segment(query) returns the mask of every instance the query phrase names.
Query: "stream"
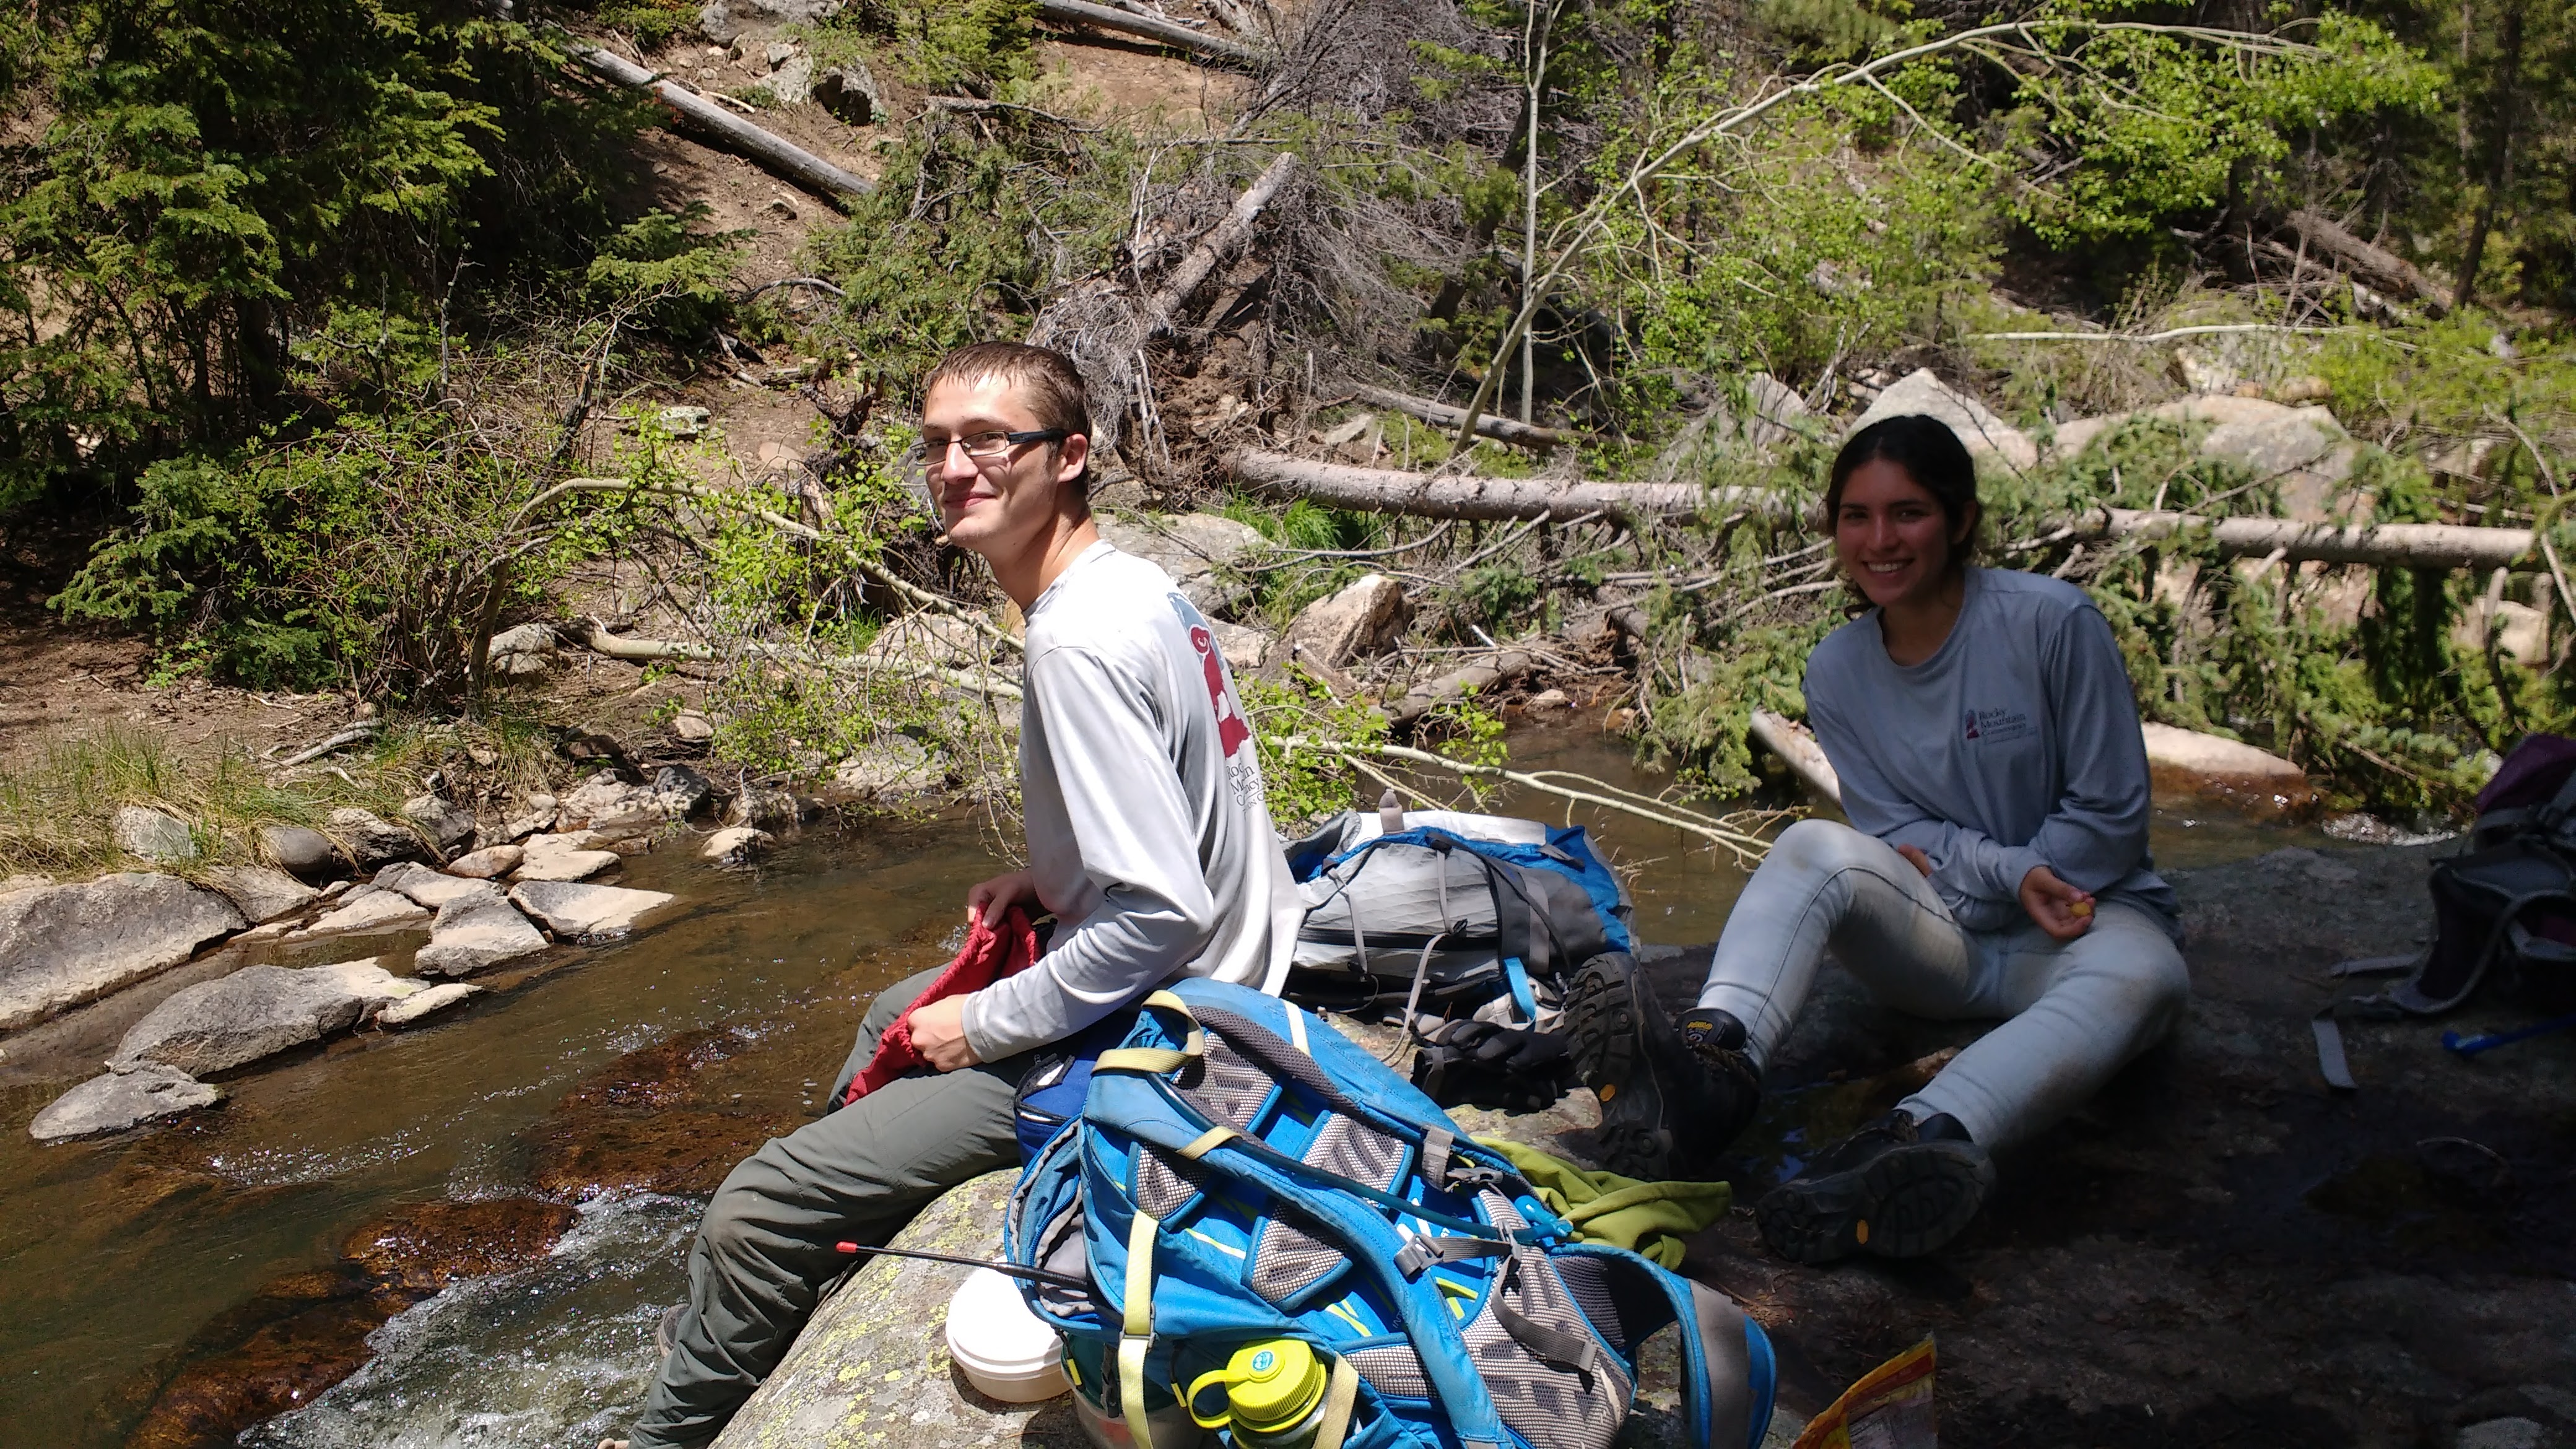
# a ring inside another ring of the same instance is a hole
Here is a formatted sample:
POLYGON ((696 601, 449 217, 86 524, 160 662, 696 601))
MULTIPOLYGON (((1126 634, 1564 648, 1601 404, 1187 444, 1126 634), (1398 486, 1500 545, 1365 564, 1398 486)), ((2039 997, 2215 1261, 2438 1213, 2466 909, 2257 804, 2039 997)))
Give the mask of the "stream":
MULTIPOLYGON (((568 1094, 625 1056, 682 1034, 722 1030, 724 1110, 764 1131, 807 1115, 875 990, 938 961, 970 883, 1003 867, 976 824, 931 822, 814 830, 753 873, 717 873, 680 848, 630 859, 618 883, 680 893, 689 912, 626 943, 552 954, 436 1026, 350 1038, 237 1076, 221 1109, 123 1137, 44 1148, 24 1130, 36 1112, 92 1066, 33 1070, 13 1051, 0 1077, 0 1441, 75 1449, 220 1443, 151 1408, 173 1376, 325 1291, 353 1232, 417 1205, 526 1198, 543 1173, 563 1198, 561 1156, 544 1158, 568 1094)), ((700 1204, 694 1198, 620 1189, 584 1200, 548 1253, 398 1307, 366 1340, 374 1356, 355 1373, 251 1430, 242 1442, 265 1446, 579 1446, 626 1423, 651 1371, 653 1320, 681 1294, 682 1261, 700 1204)), ((1575 808, 1633 887, 1640 938, 1676 944, 1714 940, 1745 875, 1670 829, 1575 808)), ((2157 810, 2157 863, 2179 869, 2329 840, 2312 830, 2260 827, 2197 805, 2157 810)), ((1661 787, 1586 726, 1516 732, 1514 765, 1580 771, 1635 790, 1661 787)), ((297 965, 417 947, 417 935, 322 942, 298 954, 242 955, 297 965)), ((1502 799, 1487 806, 1565 820, 1564 802, 1502 799)), ((278 1329, 279 1353, 310 1352, 278 1329)))

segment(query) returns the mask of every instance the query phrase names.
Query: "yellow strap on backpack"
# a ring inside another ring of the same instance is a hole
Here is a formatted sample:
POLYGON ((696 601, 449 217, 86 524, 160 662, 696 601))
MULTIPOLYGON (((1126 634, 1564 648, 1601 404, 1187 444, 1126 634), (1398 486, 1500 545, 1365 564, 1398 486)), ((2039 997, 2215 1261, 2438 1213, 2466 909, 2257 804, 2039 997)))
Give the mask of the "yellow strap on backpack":
POLYGON ((1182 1048, 1117 1048, 1102 1052, 1096 1060, 1094 1071, 1121 1071, 1152 1075, 1163 1075, 1179 1070, 1205 1055, 1205 1034, 1185 1003, 1172 992, 1157 990, 1145 998, 1141 1004, 1145 1009, 1170 1011, 1189 1024, 1186 1039, 1182 1048))

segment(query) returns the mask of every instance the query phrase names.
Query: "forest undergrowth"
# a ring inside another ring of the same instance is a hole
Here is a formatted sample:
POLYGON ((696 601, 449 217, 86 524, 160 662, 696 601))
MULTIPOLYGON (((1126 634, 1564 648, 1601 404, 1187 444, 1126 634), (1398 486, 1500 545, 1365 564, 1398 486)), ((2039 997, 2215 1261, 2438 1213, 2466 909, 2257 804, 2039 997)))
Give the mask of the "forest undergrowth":
MULTIPOLYGON (((1006 778, 1017 669, 1003 602, 898 469, 916 377, 949 346, 999 336, 1062 346, 1092 374, 1109 504, 1225 513, 1264 537, 1225 577, 1234 621, 1271 630, 1367 571, 1404 583, 1415 621, 1393 652, 1342 671, 1267 672, 1254 695, 1268 733, 1366 750, 1429 744, 1454 774, 1497 765, 1508 690, 1553 682, 1606 709, 1685 794, 1733 798, 1756 785, 1749 713, 1797 713, 1802 658, 1851 602, 1804 520, 1848 417, 1897 378, 1926 367, 2044 444, 2061 425, 2155 408, 2207 383, 2324 404, 2356 445, 2333 508, 2377 521, 2506 524, 2576 549, 2560 500, 2576 458, 2575 20, 2532 19, 2506 56, 2474 13, 2388 4, 2222 15, 2053 0, 1992 13, 1812 0, 1169 6, 1266 54, 1206 122, 1108 112, 1076 68, 1041 64, 1026 0, 870 0, 794 35, 821 60, 874 67, 906 96, 872 191, 820 230, 787 278, 741 274, 742 242, 690 210, 636 205, 629 140, 652 114, 564 64, 565 32, 687 45, 689 16, 656 1, 532 13, 305 0, 310 26, 250 34, 226 7, 171 0, 145 7, 61 6, 0 24, 0 76, 13 96, 0 294, 16 333, 1 355, 0 507, 113 518, 57 611, 154 638, 167 674, 358 694, 419 720, 502 718, 518 706, 485 657, 496 630, 565 613, 575 581, 609 562, 650 574, 673 669, 701 685, 725 756, 753 774, 804 778, 899 739, 947 758, 968 786, 1006 778), (1682 524, 1478 522, 1345 512, 1235 489, 1228 460, 1247 448, 1451 475, 1692 483, 1780 500, 1682 524), (796 357, 815 440, 794 467, 752 468, 657 421, 677 391, 796 357), (1369 703, 1509 646, 1541 667, 1397 730, 1369 703), (1516 447, 1362 399, 1367 386, 1559 430, 1561 445, 1516 447), (1175 302, 1164 295, 1249 187, 1280 174, 1248 238, 1175 302)), ((1987 558, 2083 584, 2116 626, 2147 717, 2242 738, 2297 759, 2344 805, 2450 815, 2521 734, 2570 728, 2575 601, 2540 551, 2501 575, 2221 559, 2202 536, 2103 543, 2067 527, 2101 506, 2272 517, 2284 482, 2202 454, 2207 425, 2138 415, 2078 450, 1986 472, 1987 558), (2499 645, 2505 604, 2547 619, 2538 652, 2499 645)), ((1272 756, 1283 821, 1347 801, 1352 755, 1272 756)))

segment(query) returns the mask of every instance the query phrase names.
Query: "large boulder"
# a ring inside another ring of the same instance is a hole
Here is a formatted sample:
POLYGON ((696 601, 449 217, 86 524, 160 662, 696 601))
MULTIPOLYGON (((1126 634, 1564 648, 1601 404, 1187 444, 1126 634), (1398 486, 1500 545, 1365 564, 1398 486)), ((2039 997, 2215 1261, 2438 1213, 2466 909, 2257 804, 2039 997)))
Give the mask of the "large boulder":
POLYGON ((1237 561, 1267 545, 1252 526, 1213 513, 1195 512, 1181 515, 1141 515, 1125 518, 1101 517, 1095 521, 1102 537, 1121 551, 1151 560, 1169 573, 1185 597, 1204 614, 1224 612, 1245 593, 1245 585, 1227 571, 1237 561))
POLYGON ((674 764, 661 767, 656 773, 650 790, 658 809, 672 819, 685 819, 695 814, 713 795, 713 786, 700 772, 685 765, 674 764))
POLYGON ((39 1141, 58 1141, 119 1130, 219 1102, 224 1092, 171 1067, 153 1062, 113 1068, 75 1087, 37 1114, 28 1130, 39 1141))
POLYGON ((1913 414, 1929 415, 1949 427, 1973 456, 1993 456, 2014 469, 2028 469, 2037 462, 2038 448, 2028 437, 1975 400, 1947 386, 1928 367, 1915 372, 1889 386, 1847 430, 1852 433, 1888 418, 1913 414))
POLYGON ((363 809, 346 807, 333 810, 327 819, 328 833, 338 838, 362 869, 374 870, 397 860, 417 860, 428 852, 424 839, 412 830, 389 822, 363 809))
MULTIPOLYGON (((780 1364, 715 1441, 714 1449, 793 1444, 805 1449, 842 1449, 891 1444, 913 1449, 966 1449, 999 1443, 1031 1449, 1083 1449, 1087 1442, 1065 1396, 1038 1404, 1005 1405, 974 1395, 953 1368, 945 1336, 947 1304, 969 1268, 876 1255, 866 1260, 814 1313, 780 1364)), ((891 1240, 890 1246, 981 1258, 998 1255, 1001 1218, 1015 1174, 1004 1170, 973 1180, 940 1197, 891 1240)))
POLYGON ((1391 577, 1370 573, 1336 594, 1310 604, 1288 628, 1285 646, 1332 668, 1384 652, 1394 645, 1409 617, 1409 608, 1401 585, 1391 577))
POLYGON ((167 875, 134 871, 82 883, 35 887, 0 896, 0 1031, 10 1031, 48 1019, 64 1009, 91 1001, 188 959, 201 944, 241 930, 249 923, 225 896, 167 875))
POLYGON ((319 899, 320 893, 281 870, 264 866, 213 866, 203 871, 204 881, 231 901, 249 923, 266 923, 305 909, 319 899))
POLYGON ((1272 636, 1259 629, 1211 619, 1208 627, 1226 664, 1236 675, 1248 675, 1269 661, 1277 642, 1272 636))
POLYGON ((509 900, 539 920, 560 939, 586 941, 626 935, 642 915, 676 899, 668 893, 554 881, 529 881, 514 887, 509 900))
POLYGON ((2303 810, 2314 803, 2317 796, 2301 769, 2293 762, 2248 744, 2204 733, 2151 722, 2141 726, 2154 785, 2164 791, 2210 796, 2263 815, 2303 810))
POLYGON ((354 1025, 365 1008, 365 1000, 336 974, 324 969, 296 970, 261 963, 223 977, 181 988, 128 1030, 111 1062, 123 1066, 153 1061, 199 1076, 230 1069, 322 1038, 354 1025))
POLYGON ((121 850, 144 860, 165 865, 182 864, 194 859, 199 853, 187 823, 164 812, 140 806, 126 805, 115 811, 111 822, 113 836, 121 850))
POLYGON ((414 957, 414 973, 428 977, 459 977, 544 950, 548 944, 544 936, 489 883, 477 883, 481 894, 454 900, 441 908, 432 929, 431 939, 414 957))
POLYGON ((557 666, 562 642, 550 626, 540 622, 530 622, 493 634, 487 647, 487 669, 492 676, 508 678, 542 674, 557 666))

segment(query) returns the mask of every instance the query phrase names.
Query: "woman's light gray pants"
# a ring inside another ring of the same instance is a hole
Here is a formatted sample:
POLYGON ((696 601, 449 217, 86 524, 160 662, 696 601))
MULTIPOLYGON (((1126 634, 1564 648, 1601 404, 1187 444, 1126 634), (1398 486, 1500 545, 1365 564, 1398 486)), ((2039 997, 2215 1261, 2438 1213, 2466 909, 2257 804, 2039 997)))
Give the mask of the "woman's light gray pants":
POLYGON ((1785 1040, 1828 946, 1877 999, 1904 1012, 1939 1020, 2004 1018, 1900 1106, 1917 1119, 1951 1113, 1978 1143, 1993 1148, 2029 1136, 2081 1105, 2129 1060, 2163 1037, 2180 1017, 2190 984, 2180 953, 2155 916, 2125 904, 2101 902, 2089 930, 2069 942, 2056 942, 2031 922, 2007 931, 1972 931, 1959 926, 1921 873, 1890 845, 1840 823, 1807 820, 1787 828, 1729 915, 1698 1005, 1726 1011, 1746 1025, 1757 1065, 1785 1040))

